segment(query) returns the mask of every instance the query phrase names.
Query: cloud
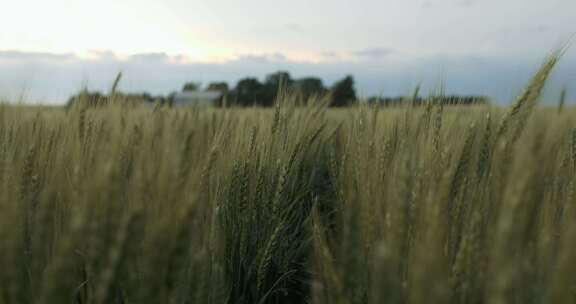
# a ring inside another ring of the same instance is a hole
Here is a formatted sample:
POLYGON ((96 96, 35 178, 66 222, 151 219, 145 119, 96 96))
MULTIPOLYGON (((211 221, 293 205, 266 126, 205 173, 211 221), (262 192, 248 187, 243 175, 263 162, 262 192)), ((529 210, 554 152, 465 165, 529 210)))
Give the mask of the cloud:
POLYGON ((360 58, 365 59, 378 59, 389 56, 391 54, 395 51, 389 48, 369 48, 367 49, 359 50, 352 52, 353 55, 360 58))
POLYGON ((463 8, 470 7, 476 4, 476 0, 454 0, 445 2, 439 1, 427 0, 423 2, 422 2, 420 6, 425 9, 440 8, 440 7, 445 10, 448 9, 452 9, 455 7, 459 8, 457 7, 463 8))
POLYGON ((88 55, 92 58, 98 60, 102 60, 113 61, 118 60, 118 57, 116 53, 112 51, 108 50, 89 50, 88 55))
POLYGON ((320 57, 325 59, 332 60, 341 58, 343 56, 342 52, 330 51, 322 51, 324 52, 320 52, 319 55, 320 57))
POLYGON ((474 0, 458 0, 456 3, 457 6, 465 7, 469 7, 474 5, 477 2, 474 0))
POLYGON ((426 9, 431 8, 433 8, 435 5, 430 1, 426 1, 422 3, 422 7, 426 9))
POLYGON ((544 33, 549 32, 553 29, 550 26, 542 24, 538 25, 537 25, 526 28, 527 33, 528 32, 535 33, 544 33))
POLYGON ((446 1, 430 0, 426 0, 419 5, 424 9, 442 8, 444 11, 456 8, 467 8, 473 6, 477 4, 477 0, 456 0, 446 1))
MULTIPOLYGON (((319 77, 328 85, 348 74, 354 75, 359 93, 363 95, 395 95, 408 94, 416 83, 423 83, 423 92, 433 89, 441 78, 445 79, 447 93, 490 95, 506 103, 515 96, 537 68, 541 58, 534 58, 530 60, 511 57, 456 56, 447 54, 402 61, 379 59, 390 55, 394 51, 384 48, 372 48, 346 52, 330 51, 321 53, 327 60, 315 63, 293 61, 282 53, 258 54, 244 54, 231 61, 218 63, 197 63, 181 60, 185 56, 173 56, 161 53, 144 53, 122 58, 106 51, 89 59, 69 54, 32 53, 8 51, 0 51, 0 98, 16 99, 25 87, 27 99, 58 102, 62 103, 86 83, 90 90, 108 91, 118 71, 125 72, 119 88, 128 92, 148 92, 152 94, 167 94, 174 90, 179 90, 183 83, 190 81, 206 83, 214 81, 226 81, 232 86, 241 78, 249 76, 264 79, 267 74, 280 70, 288 70, 295 79, 311 75, 319 77)), ((558 85, 567 85, 569 91, 576 91, 576 58, 568 57, 560 63, 555 74, 555 81, 548 86, 551 92, 557 92, 558 85)))
POLYGON ((372 48, 363 49, 352 51, 325 51, 318 53, 319 57, 327 61, 336 62, 340 62, 365 61, 377 61, 385 58, 395 53, 394 49, 387 48, 378 47, 372 48))
MULTIPOLYGON (((157 52, 159 53, 145 53, 133 55, 129 57, 129 60, 139 62, 147 62, 158 63, 167 62, 171 59, 170 58, 166 53, 157 52)), ((176 56, 175 61, 180 61, 182 60, 182 56, 176 56)))
POLYGON ((290 23, 285 25, 285 29, 286 29, 289 31, 299 33, 303 33, 305 32, 305 28, 302 26, 298 24, 294 23, 290 23))
POLYGON ((284 62, 289 61, 288 57, 281 53, 272 53, 268 54, 258 54, 260 55, 252 54, 246 54, 238 56, 237 58, 228 62, 233 63, 248 63, 263 64, 277 62, 284 62))
POLYGON ((7 62, 28 62, 35 61, 53 62, 51 63, 68 61, 78 59, 75 55, 70 53, 60 54, 41 52, 28 52, 12 50, 0 50, 0 61, 7 62))

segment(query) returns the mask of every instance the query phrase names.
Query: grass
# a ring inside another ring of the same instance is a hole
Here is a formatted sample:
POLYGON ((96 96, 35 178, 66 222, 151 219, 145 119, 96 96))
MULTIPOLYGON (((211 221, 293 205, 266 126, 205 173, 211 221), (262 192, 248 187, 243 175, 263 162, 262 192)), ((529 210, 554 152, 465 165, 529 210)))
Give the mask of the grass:
POLYGON ((178 109, 123 106, 120 99, 105 107, 92 108, 79 104, 68 110, 0 106, 0 303, 372 303, 568 303, 576 301, 576 195, 576 110, 562 102, 558 110, 537 107, 540 92, 559 55, 552 54, 510 109, 495 107, 444 107, 429 97, 427 106, 385 110, 360 106, 345 110, 329 110, 321 97, 304 107, 296 106, 291 93, 281 94, 274 109, 178 109))

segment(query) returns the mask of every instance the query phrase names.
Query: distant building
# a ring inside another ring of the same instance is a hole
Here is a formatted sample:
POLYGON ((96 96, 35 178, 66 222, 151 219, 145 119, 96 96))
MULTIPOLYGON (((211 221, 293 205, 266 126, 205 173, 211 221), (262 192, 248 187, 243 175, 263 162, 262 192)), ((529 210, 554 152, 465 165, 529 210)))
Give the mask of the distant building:
POLYGON ((174 95, 172 106, 176 107, 183 106, 216 106, 223 96, 223 93, 219 91, 185 91, 183 92, 179 92, 174 95))

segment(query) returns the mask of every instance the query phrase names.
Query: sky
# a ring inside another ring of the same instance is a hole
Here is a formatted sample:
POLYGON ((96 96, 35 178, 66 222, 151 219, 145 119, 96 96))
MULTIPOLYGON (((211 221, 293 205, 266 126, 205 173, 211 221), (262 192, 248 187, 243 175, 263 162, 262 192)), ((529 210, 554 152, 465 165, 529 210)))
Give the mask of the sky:
MULTIPOLYGON (((125 74, 120 89, 136 92, 147 91, 158 95, 180 89, 185 81, 228 81, 231 85, 244 76, 262 77, 278 70, 288 70, 294 77, 319 76, 329 85, 348 74, 354 75, 360 96, 408 94, 418 83, 431 90, 443 84, 448 93, 487 95, 506 103, 521 91, 522 86, 550 52, 569 40, 576 32, 576 0, 296 0, 286 1, 252 0, 235 1, 231 0, 19 0, 6 3, 0 13, 0 98, 11 100, 24 99, 35 102, 60 103, 84 86, 94 90, 107 90, 120 70, 125 74)), ((553 96, 563 85, 576 92, 576 50, 570 48, 562 60, 548 88, 553 96)))

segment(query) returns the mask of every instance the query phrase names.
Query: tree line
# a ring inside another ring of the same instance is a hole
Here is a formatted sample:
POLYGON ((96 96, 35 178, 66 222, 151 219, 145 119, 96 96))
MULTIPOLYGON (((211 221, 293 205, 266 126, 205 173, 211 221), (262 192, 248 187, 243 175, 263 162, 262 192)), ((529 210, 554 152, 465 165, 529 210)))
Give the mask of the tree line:
MULTIPOLYGON (((215 101, 216 106, 232 105, 243 107, 253 106, 268 107, 273 105, 278 93, 285 90, 294 93, 303 101, 307 101, 314 97, 330 97, 329 105, 333 107, 344 107, 354 104, 358 99, 353 76, 348 75, 336 82, 331 86, 326 86, 320 78, 311 76, 295 79, 286 71, 278 71, 268 75, 261 81, 255 77, 246 77, 241 79, 231 88, 227 82, 222 81, 210 82, 204 89, 199 82, 188 82, 183 85, 181 92, 210 91, 221 92, 221 98, 215 101)), ((167 95, 154 96, 148 93, 128 94, 116 91, 116 87, 121 76, 119 73, 111 93, 107 95, 99 92, 89 92, 85 90, 71 97, 68 102, 69 106, 77 100, 82 99, 93 105, 108 103, 112 97, 120 97, 124 101, 132 103, 138 103, 145 102, 172 105, 177 92, 173 92, 167 95)), ((421 105, 425 103, 427 99, 418 96, 418 87, 412 97, 371 97, 366 100, 369 105, 379 106, 421 105)), ((488 98, 481 96, 469 96, 451 95, 436 98, 435 102, 439 102, 448 105, 475 105, 488 103, 488 98)))
POLYGON ((485 105, 489 103, 489 98, 484 96, 472 96, 450 95, 446 95, 444 96, 437 96, 428 98, 424 98, 419 96, 405 97, 406 96, 388 97, 371 97, 366 100, 368 104, 376 106, 391 107, 408 105, 415 106, 424 105, 429 100, 435 103, 440 103, 444 105, 465 105, 469 106, 474 105, 485 105))
MULTIPOLYGON (((273 105, 278 93, 283 90, 288 90, 295 93, 303 100, 307 100, 315 96, 325 96, 329 94, 331 98, 330 106, 339 107, 348 106, 357 100, 354 78, 350 75, 346 76, 330 87, 325 86, 322 80, 316 77, 307 77, 295 79, 286 71, 279 71, 266 76, 263 82, 254 77, 247 77, 239 80, 233 88, 229 87, 228 83, 224 82, 211 82, 206 87, 206 91, 216 91, 221 92, 225 100, 231 104, 239 106, 257 106, 268 107, 273 105)), ((183 87, 183 92, 200 90, 200 84, 193 82, 188 82, 183 87)))

